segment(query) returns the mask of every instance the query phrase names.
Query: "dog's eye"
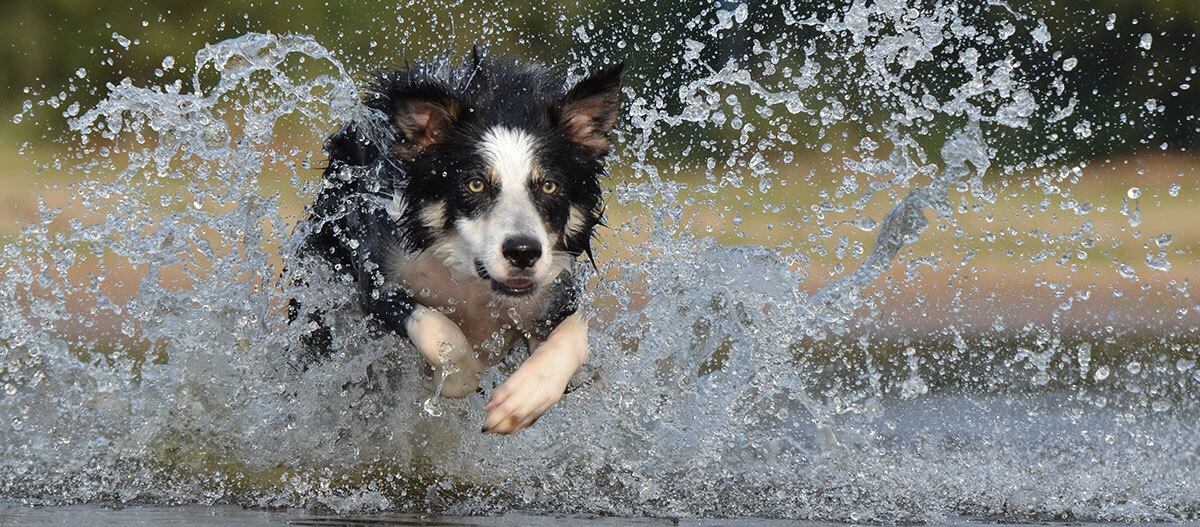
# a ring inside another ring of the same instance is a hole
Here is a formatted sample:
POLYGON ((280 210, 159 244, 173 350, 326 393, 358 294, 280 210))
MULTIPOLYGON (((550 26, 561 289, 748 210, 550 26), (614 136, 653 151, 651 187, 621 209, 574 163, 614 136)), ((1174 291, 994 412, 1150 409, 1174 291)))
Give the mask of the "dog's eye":
POLYGON ((485 188, 485 184, 483 180, 479 178, 474 178, 468 181, 467 186, 468 190, 474 193, 478 193, 483 192, 485 188))
POLYGON ((553 194, 557 191, 558 187, 557 183, 550 181, 544 181, 541 187, 542 191, 547 194, 553 194))

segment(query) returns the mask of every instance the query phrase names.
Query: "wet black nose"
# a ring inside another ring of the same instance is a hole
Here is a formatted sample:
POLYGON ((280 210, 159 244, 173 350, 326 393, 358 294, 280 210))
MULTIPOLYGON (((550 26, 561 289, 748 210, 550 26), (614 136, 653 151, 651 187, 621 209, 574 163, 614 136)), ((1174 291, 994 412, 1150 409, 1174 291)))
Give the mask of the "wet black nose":
POLYGON ((542 251, 540 243, 535 239, 527 237, 508 238, 502 245, 502 253, 506 260, 514 266, 521 269, 529 268, 533 266, 541 255, 542 251))

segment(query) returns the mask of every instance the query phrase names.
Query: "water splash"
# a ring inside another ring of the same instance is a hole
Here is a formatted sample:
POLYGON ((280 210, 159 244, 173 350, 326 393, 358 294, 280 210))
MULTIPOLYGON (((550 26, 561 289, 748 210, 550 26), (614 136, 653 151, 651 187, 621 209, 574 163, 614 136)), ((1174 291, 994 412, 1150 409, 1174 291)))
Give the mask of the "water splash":
MULTIPOLYGON (((418 355, 402 339, 380 334, 348 309, 353 293, 326 270, 288 259, 306 232, 295 224, 295 207, 317 190, 312 151, 336 124, 365 119, 351 68, 310 36, 249 34, 207 46, 196 54, 191 80, 148 87, 129 79, 109 87, 104 101, 69 118, 79 155, 59 162, 83 179, 72 190, 72 214, 47 204, 0 260, 1 495, 36 502, 233 502, 256 506, 324 506, 340 511, 392 509, 479 513, 514 509, 653 516, 755 516, 889 522, 967 516, 1000 519, 1144 520, 1193 517, 1200 509, 1196 484, 1195 311, 1159 322, 1157 338, 1130 342, 1117 313, 1087 306, 1093 290, 1070 284, 1084 272, 1049 275, 1043 268, 1076 270, 1108 232, 1076 187, 1083 167, 1058 167, 1040 143, 1023 148, 997 138, 1047 124, 1083 135, 1063 75, 1079 68, 1059 64, 1049 26, 994 1, 977 13, 954 1, 929 10, 909 1, 857 1, 825 11, 737 4, 705 12, 675 28, 684 34, 673 43, 658 31, 643 38, 680 58, 672 83, 641 72, 647 91, 633 91, 614 169, 616 203, 634 217, 616 224, 589 292, 594 379, 522 434, 511 438, 476 435, 482 400, 445 400, 424 390, 418 355), (1027 313, 1044 305, 926 301, 942 284, 922 281, 923 274, 960 281, 944 288, 958 297, 991 265, 1021 266, 1048 298, 1042 322, 1027 313), (308 327, 282 324, 287 298, 330 311, 337 354, 332 361, 301 368, 287 357, 308 327), (775 195, 810 180, 794 171, 797 150, 835 151, 836 190, 812 186, 815 200, 775 195), (775 213, 779 229, 809 243, 780 247, 718 244, 705 227, 741 232, 775 213), (1072 218, 1050 233, 993 224, 1011 197, 1028 218, 1058 209, 1072 218), (780 31, 755 40, 743 56, 721 52, 722 36, 750 30, 765 17, 778 17, 780 31), (903 315, 953 312, 928 335, 912 336, 903 315), (1004 258, 977 266, 970 239, 1004 258), (1051 79, 1039 79, 1022 62, 1051 64, 1051 79), (953 240, 948 248, 921 247, 932 232, 953 240), (874 241, 851 239, 842 225, 875 232, 874 241), (1005 176, 1032 171, 1033 183, 1009 185, 1005 176), (835 139, 853 124, 861 137, 835 139)), ((1163 272, 1171 236, 1147 244, 1146 265, 1163 272)), ((603 32, 583 23, 573 28, 580 45, 603 41, 603 32)), ((1125 282, 1149 281, 1115 256, 1113 267, 1125 282)), ((1125 210, 1130 229, 1142 223, 1138 192, 1125 210)), ((520 361, 518 355, 487 374, 492 387, 520 361)))

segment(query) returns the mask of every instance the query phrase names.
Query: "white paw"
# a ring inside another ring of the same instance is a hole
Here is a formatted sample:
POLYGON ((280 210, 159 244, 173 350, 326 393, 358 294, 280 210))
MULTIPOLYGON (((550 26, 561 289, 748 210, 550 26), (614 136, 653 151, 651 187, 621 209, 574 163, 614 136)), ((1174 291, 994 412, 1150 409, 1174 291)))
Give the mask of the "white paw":
POLYGON ((564 377, 561 372, 552 369, 548 371, 528 363, 519 369, 504 383, 493 392, 491 399, 485 410, 483 431, 501 434, 509 434, 531 425, 556 402, 562 397, 570 372, 564 377))
POLYGON ((430 365, 433 371, 432 376, 427 386, 431 391, 438 391, 439 387, 441 396, 456 398, 464 397, 477 389, 481 372, 483 368, 470 343, 459 327, 438 311, 422 306, 413 311, 407 322, 406 327, 410 340, 430 365))
POLYGON ((529 342, 534 351, 521 367, 503 384, 493 392, 491 400, 485 410, 483 431, 502 434, 509 434, 531 425, 546 411, 561 398, 571 377, 587 361, 587 322, 576 312, 558 325, 541 345, 529 342))

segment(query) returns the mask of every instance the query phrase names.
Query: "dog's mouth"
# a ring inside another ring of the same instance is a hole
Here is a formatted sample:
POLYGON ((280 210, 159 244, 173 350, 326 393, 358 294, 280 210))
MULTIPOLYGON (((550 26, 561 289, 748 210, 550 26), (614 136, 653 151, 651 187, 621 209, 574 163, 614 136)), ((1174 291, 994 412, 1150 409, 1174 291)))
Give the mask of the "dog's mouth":
POLYGON ((524 296, 530 294, 535 290, 536 286, 535 282, 529 278, 512 278, 505 280, 497 280, 492 278, 481 261, 475 261, 475 270, 480 278, 491 282, 493 292, 500 294, 511 296, 524 296))
POLYGON ((512 296, 523 296, 532 293, 536 285, 533 280, 526 278, 516 278, 502 281, 492 280, 492 290, 497 293, 512 296))

